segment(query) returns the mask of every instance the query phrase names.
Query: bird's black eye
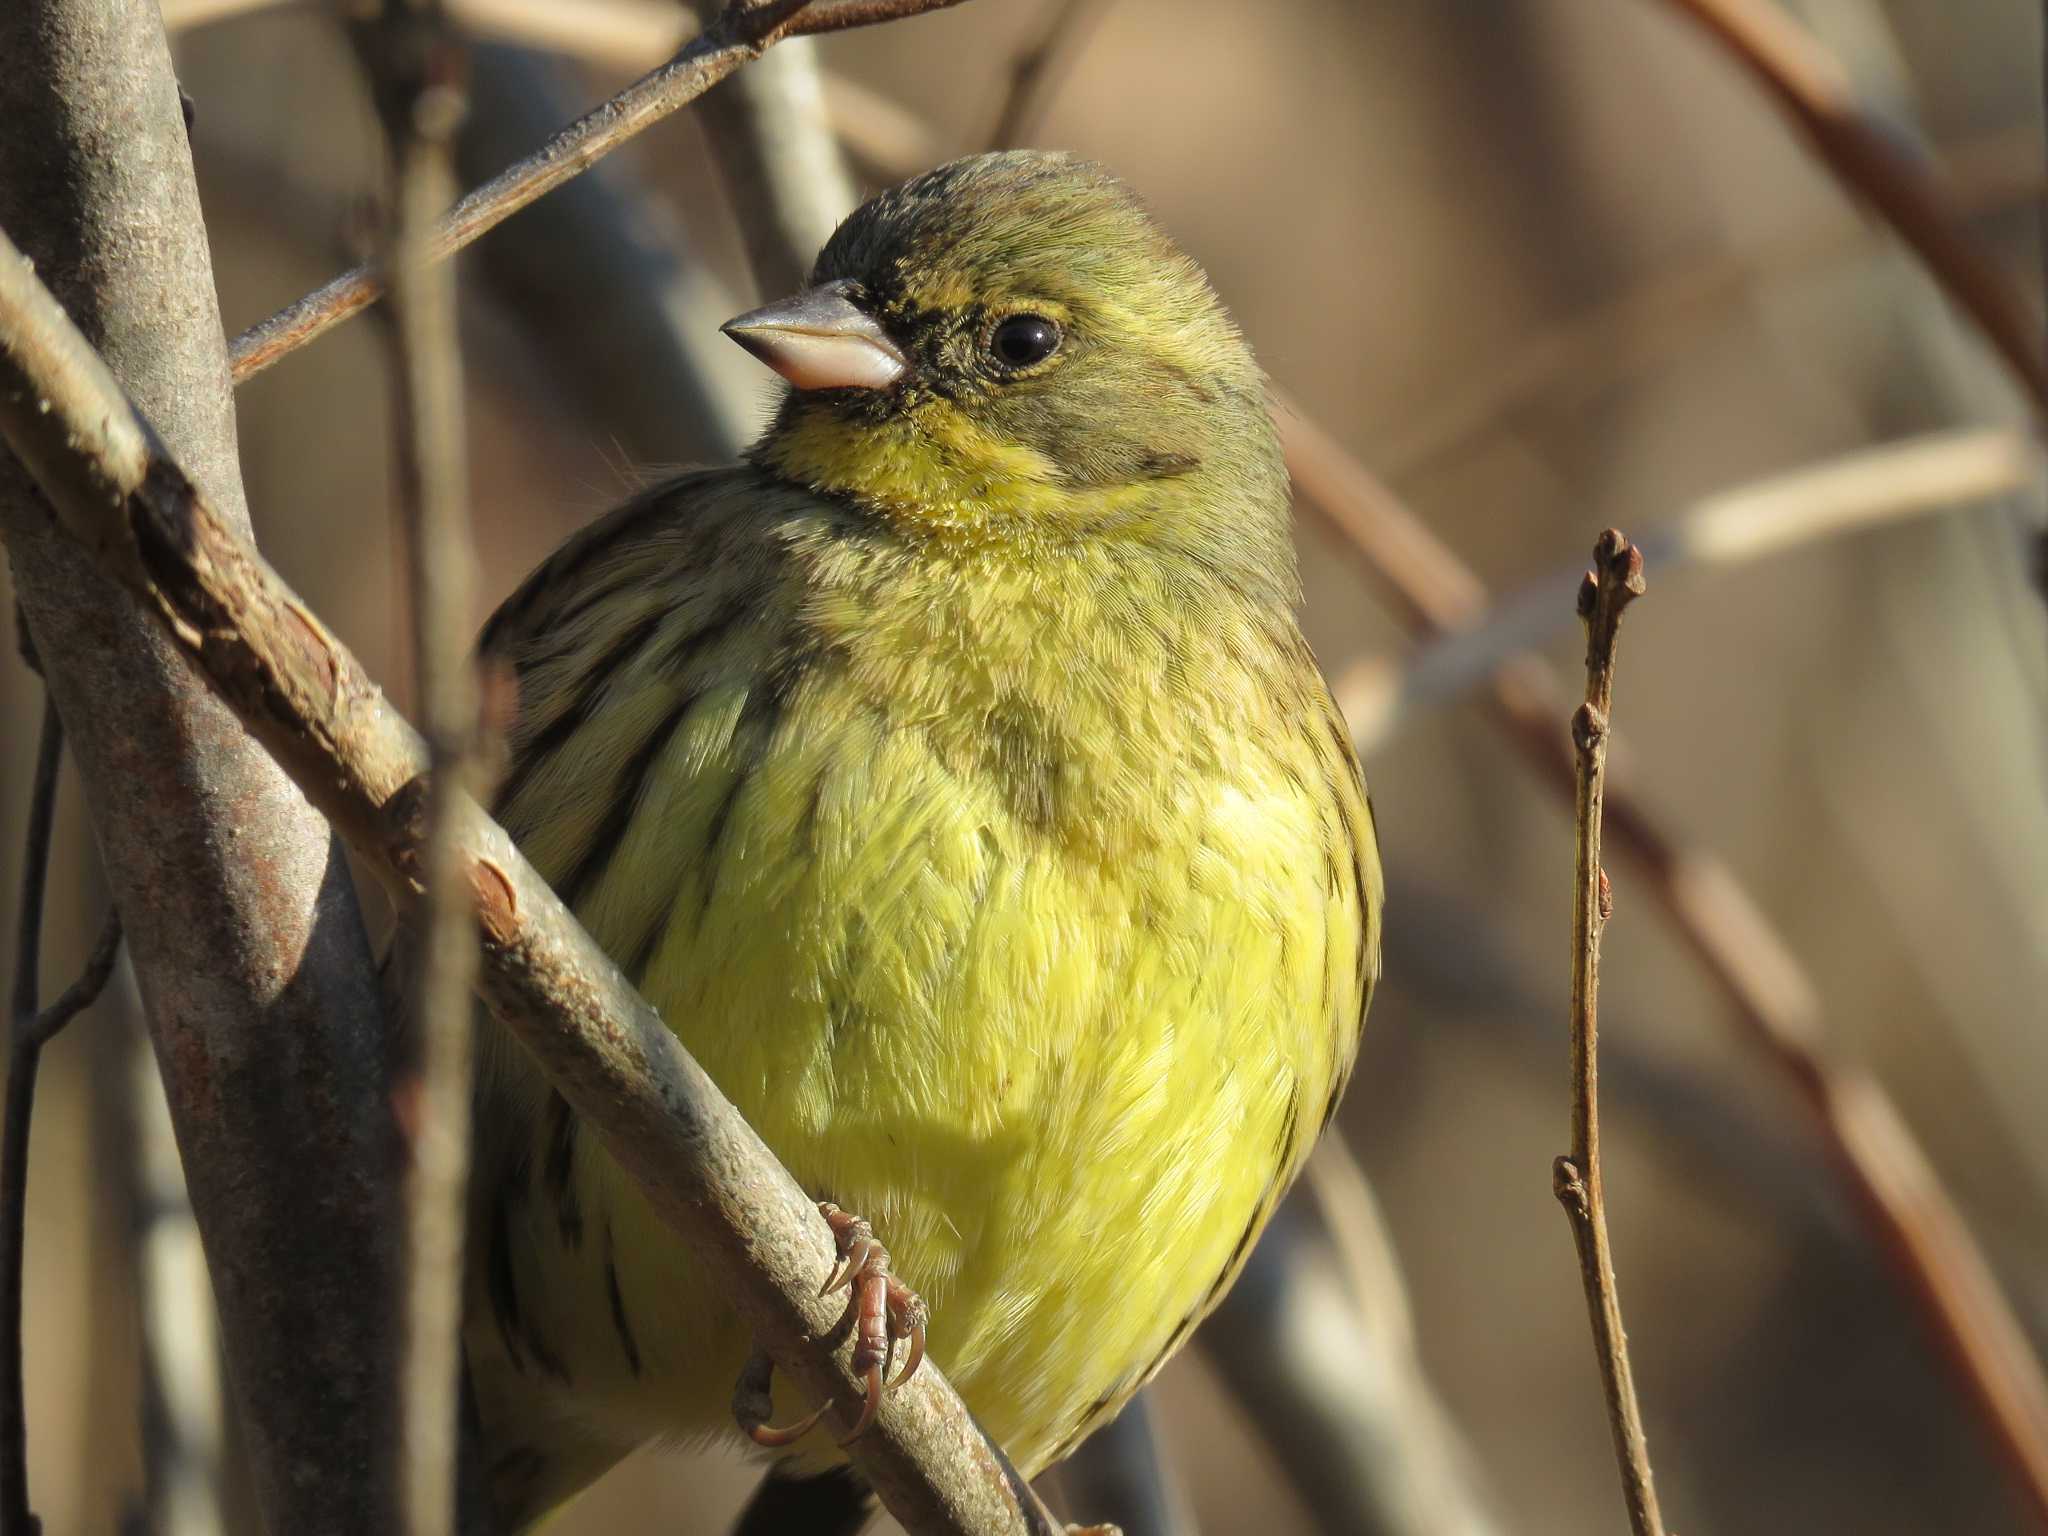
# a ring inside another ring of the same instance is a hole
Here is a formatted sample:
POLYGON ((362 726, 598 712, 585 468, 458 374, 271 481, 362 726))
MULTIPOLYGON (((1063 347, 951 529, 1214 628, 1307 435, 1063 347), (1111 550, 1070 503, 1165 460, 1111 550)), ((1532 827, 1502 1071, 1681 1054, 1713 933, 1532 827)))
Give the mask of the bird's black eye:
POLYGON ((1044 361, 1058 349, 1061 339, 1059 327, 1052 319, 1036 314, 1018 314, 1007 318, 997 325, 990 340, 990 350, 995 360, 1006 369, 1023 369, 1044 361))

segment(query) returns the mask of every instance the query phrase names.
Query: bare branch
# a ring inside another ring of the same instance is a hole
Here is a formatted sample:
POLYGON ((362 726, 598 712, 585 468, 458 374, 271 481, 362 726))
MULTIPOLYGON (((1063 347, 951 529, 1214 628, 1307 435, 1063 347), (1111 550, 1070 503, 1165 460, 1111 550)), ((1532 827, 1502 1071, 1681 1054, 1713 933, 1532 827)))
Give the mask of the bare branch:
MULTIPOLYGON (((718 332, 721 324, 745 307, 696 255, 688 228, 617 158, 564 186, 474 249, 471 269, 501 315, 538 348, 559 402, 637 463, 710 463, 731 460, 752 433, 758 366, 718 332)), ((571 115, 562 104, 575 69, 557 58, 504 43, 484 43, 473 49, 469 114, 457 144, 457 174, 476 181, 541 142, 571 115)))
MULTIPOLYGON (((2033 484, 2042 471, 2042 447, 2027 433, 2002 428, 1961 428, 1870 446, 1708 495, 1643 537, 1639 546, 1665 576, 1687 566, 1715 568, 1752 561, 1806 544, 1932 512, 1964 509, 2033 484)), ((1471 626, 1420 647, 1403 665, 1374 660, 1357 663, 1336 680, 1334 689, 1362 753, 1378 749, 1412 711, 1452 698, 1483 682, 1518 653, 1542 643, 1562 622, 1582 575, 1577 569, 1533 584, 1493 605, 1471 626)))
MULTIPOLYGON (((463 198, 438 224, 427 247, 431 260, 443 260, 641 132, 693 100, 780 39, 874 24, 947 8, 961 0, 770 0, 764 4, 733 3, 709 29, 670 60, 551 138, 544 147, 463 198)), ((389 289, 386 275, 374 266, 360 266, 336 278, 238 337, 230 350, 238 384, 377 301, 389 289)))
MULTIPOLYGON (((418 813, 427 754, 354 659, 264 563, 246 538, 227 527, 171 460, 11 245, 0 240, 0 432, 58 502, 68 532, 100 557, 405 904, 420 899, 423 849, 418 813)), ((543 1067, 664 1219, 688 1238, 763 1347, 817 1401, 830 1401, 841 1434, 852 1428, 865 1385, 850 1369, 854 1346, 839 1306, 818 1293, 835 1251, 819 1212, 683 1047, 529 866, 507 835, 473 805, 463 806, 465 874, 483 928, 482 996, 543 1067)), ((909 1532, 969 1536, 1042 1531, 1019 1501, 1030 1498, 935 1369, 922 1371, 887 1397, 871 1429, 848 1449, 853 1462, 909 1532)))
MULTIPOLYGON (((1877 1240, 2033 1507, 2048 1517, 2048 1382, 1985 1257, 1890 1097, 1867 1070, 1827 1059, 1819 1000, 1810 978, 1731 871, 1711 853, 1680 847, 1624 785, 1608 783, 1605 832, 1634 858, 1668 920, 1733 1009, 1734 1017, 1801 1094, 1877 1240)), ((1323 522, 1420 635, 1444 635, 1478 621, 1487 596, 1476 576, 1387 487, 1283 399, 1277 417, 1300 508, 1323 522)), ((1494 675, 1490 705, 1496 723, 1560 796, 1575 798, 1576 761, 1555 727, 1566 708, 1556 675, 1540 657, 1515 656, 1494 675)))
POLYGON ((0 1124, 0 1530, 34 1536, 42 1529, 31 1507, 28 1491, 23 1356, 23 1278, 29 1137, 42 1048, 73 1018, 99 995, 112 971, 121 938, 118 916, 110 916, 80 978, 48 1009, 40 1007, 40 953, 48 866, 54 831, 56 795, 64 735, 54 702, 46 696, 26 829, 9 1031, 9 1050, 3 1115, 0 1124))
MULTIPOLYGON (((13 457, 0 454, 0 533, 66 734, 140 985, 204 1244, 216 1272, 223 1340, 264 1522, 279 1531, 378 1528, 391 1360, 388 1296, 398 1224, 382 1023, 369 944, 344 857, 328 826, 218 702, 169 640, 52 520, 49 505, 13 457), (321 1362, 317 1390, 308 1390, 307 1360, 321 1362)), ((226 357, 181 103, 155 0, 17 0, 0 11, 0 224, 22 245, 208 494, 221 517, 246 530, 226 357)))
POLYGON ((2043 358, 2038 323, 2022 298, 1961 227, 1952 194, 1934 167, 1908 153, 1897 136, 1859 104, 1845 73, 1823 45, 1773 0, 1665 0, 1702 27, 1752 75, 1807 138, 1812 148, 1845 187, 1868 202, 1915 252, 1950 299, 1972 319, 2039 412, 2048 412, 2048 359, 2043 358))
POLYGON ((467 56, 437 0, 385 0, 376 17, 358 28, 359 49, 387 139, 393 213, 383 266, 392 276, 393 421, 418 691, 429 755, 418 908, 407 956, 418 963, 407 985, 414 1057, 404 1064, 394 1095, 409 1144, 394 1527, 410 1536, 454 1536, 459 1453, 463 1248, 469 1159, 477 937, 459 834, 464 809, 478 788, 478 691, 469 655, 472 576, 464 407, 453 264, 427 259, 432 230, 456 193, 452 143, 464 113, 467 56))
POLYGON ((1624 608, 1644 591, 1642 554, 1617 531, 1609 529, 1595 546, 1593 572, 1585 576, 1577 602, 1588 636, 1586 698, 1571 720, 1576 756, 1576 872, 1572 930, 1571 1046, 1572 1058, 1571 1152, 1555 1160, 1552 1185, 1569 1221, 1578 1254, 1610 1424, 1632 1531, 1638 1536, 1662 1536, 1663 1529, 1632 1372, 1613 1267, 1605 1211, 1597 1094, 1597 1011, 1600 938, 1612 908, 1612 894, 1601 861, 1601 830, 1618 629, 1624 608))
POLYGON ((1050 0, 1033 37, 1018 53, 1012 66, 1011 78, 985 142, 992 149, 1018 147, 1035 131, 1058 82, 1058 67, 1069 65, 1079 52, 1087 34, 1107 10, 1107 0, 1050 0))
POLYGON ((859 199, 828 119, 816 44, 809 39, 792 39, 738 74, 725 88, 707 95, 699 113, 734 211, 757 286, 764 299, 793 293, 804 284, 816 254, 859 199))

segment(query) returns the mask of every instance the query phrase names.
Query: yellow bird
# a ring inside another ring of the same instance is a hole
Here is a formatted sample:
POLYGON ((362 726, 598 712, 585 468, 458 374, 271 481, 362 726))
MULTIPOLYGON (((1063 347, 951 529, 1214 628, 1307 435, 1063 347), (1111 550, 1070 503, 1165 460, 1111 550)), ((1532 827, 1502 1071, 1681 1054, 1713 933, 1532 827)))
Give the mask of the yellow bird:
MULTIPOLYGON (((874 198, 832 236, 806 292, 726 327, 789 383, 773 425, 738 464, 660 483, 571 538, 498 612, 481 647, 518 677, 518 708, 496 814, 805 1188, 872 1223, 899 1277, 929 1304, 929 1353, 1027 1476, 1065 1456, 1160 1368, 1227 1288, 1342 1093, 1378 968, 1382 882, 1370 806, 1348 734, 1297 625, 1288 485, 1256 363, 1204 278, 1112 175, 1065 155, 1018 151, 959 160, 874 198)), ((481 1051, 466 1345, 500 1518, 522 1530, 643 1442, 731 1435, 730 1398, 750 1342, 730 1307, 514 1040, 487 1027, 481 1051)), ((868 1503, 822 1433, 776 1467, 741 1526, 751 1532, 854 1530, 868 1503)), ((916 1298, 890 1286, 888 1333, 923 1333, 916 1298)), ((883 1271, 848 1229, 855 1290, 870 1291, 883 1271)), ((783 1417, 809 1409, 784 1385, 783 1417)))

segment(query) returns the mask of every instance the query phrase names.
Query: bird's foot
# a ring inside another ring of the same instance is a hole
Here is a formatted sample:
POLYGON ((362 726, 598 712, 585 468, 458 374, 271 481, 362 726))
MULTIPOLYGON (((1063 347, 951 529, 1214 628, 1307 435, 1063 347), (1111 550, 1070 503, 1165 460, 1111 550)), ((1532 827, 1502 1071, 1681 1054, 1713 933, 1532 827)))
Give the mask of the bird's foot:
MULTIPOLYGON (((842 1446, 861 1436, 873 1421, 885 1391, 902 1386, 916 1371, 924 1359, 929 1310, 924 1300, 890 1273, 890 1257, 867 1221, 826 1201, 818 1205, 835 1238, 838 1262, 820 1289, 821 1296, 843 1289, 850 1291, 856 1332, 852 1368, 864 1378, 866 1389, 862 1410, 842 1446), (899 1341, 909 1342, 904 1364, 891 1380, 888 1374, 899 1341)), ((757 1348, 740 1376, 733 1399, 734 1416, 755 1443, 770 1448, 787 1446, 807 1433, 822 1419, 829 1402, 787 1427, 768 1424, 772 1362, 757 1348)))

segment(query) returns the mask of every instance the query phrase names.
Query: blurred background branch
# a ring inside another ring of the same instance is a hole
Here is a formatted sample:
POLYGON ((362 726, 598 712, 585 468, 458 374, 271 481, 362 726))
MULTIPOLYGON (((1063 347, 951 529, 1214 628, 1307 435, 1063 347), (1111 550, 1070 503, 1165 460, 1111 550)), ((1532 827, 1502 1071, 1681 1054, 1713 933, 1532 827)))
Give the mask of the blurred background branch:
POLYGON ((29 1147, 37 1077, 43 1048, 79 1013, 95 1002, 112 972, 122 939, 118 914, 110 914, 81 975, 47 1006, 41 1002, 40 965, 48 872, 55 827, 57 783, 63 754, 63 730, 54 702, 46 699, 37 747, 35 776, 27 815, 10 1006, 5 1100, 0 1112, 0 1529, 37 1536, 42 1524, 34 1514, 28 1486, 27 1435, 23 1356, 23 1272, 29 1147))
POLYGON ((367 86, 382 125, 388 166, 387 229, 380 265, 389 276, 392 434, 417 699, 427 757, 418 870, 421 892, 406 943, 393 953, 406 1012, 406 1055, 392 1089, 407 1150, 399 1392, 392 1420, 398 1481, 389 1524, 404 1536, 454 1536, 458 1523, 458 1468, 465 1468, 466 1530, 486 1531, 479 1448, 457 1449, 462 1429, 462 1331, 478 934, 462 837, 465 811, 485 791, 470 616, 474 602, 463 375, 453 262, 431 260, 433 230, 456 196, 454 143, 467 110, 467 48, 437 0, 385 0, 352 27, 367 86))

